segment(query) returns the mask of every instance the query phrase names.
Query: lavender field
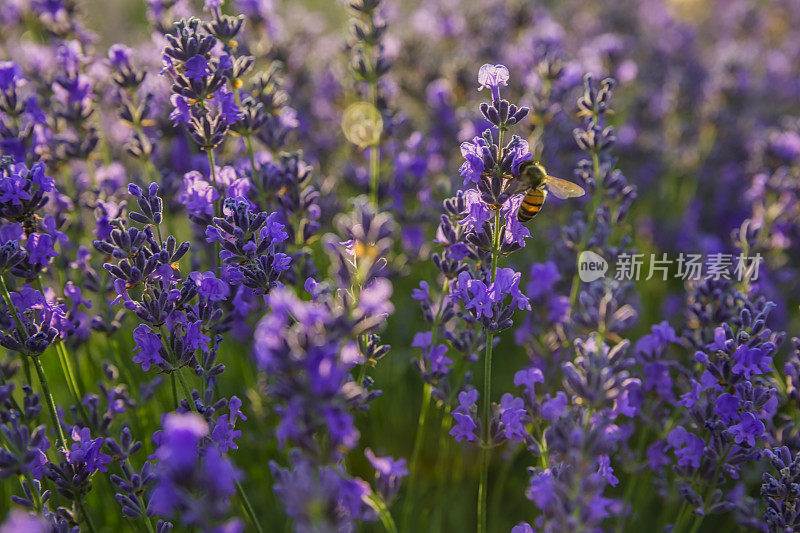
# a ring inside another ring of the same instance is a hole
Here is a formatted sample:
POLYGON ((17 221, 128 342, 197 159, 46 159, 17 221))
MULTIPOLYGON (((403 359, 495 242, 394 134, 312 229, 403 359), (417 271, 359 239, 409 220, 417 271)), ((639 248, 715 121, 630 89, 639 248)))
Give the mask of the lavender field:
POLYGON ((800 532, 800 0, 2 0, 0 12, 0 533, 481 532, 800 532))

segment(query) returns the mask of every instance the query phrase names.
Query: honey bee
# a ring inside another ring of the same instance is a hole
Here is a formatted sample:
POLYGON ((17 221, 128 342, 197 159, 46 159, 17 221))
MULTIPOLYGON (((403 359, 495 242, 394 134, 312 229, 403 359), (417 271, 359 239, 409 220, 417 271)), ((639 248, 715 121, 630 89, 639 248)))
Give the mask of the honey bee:
POLYGON ((583 188, 572 182, 548 175, 545 169, 541 163, 529 160, 524 162, 520 165, 519 178, 528 188, 518 211, 517 218, 520 222, 525 223, 531 220, 541 209, 549 192, 553 193, 557 198, 564 199, 583 196, 586 192, 583 188))

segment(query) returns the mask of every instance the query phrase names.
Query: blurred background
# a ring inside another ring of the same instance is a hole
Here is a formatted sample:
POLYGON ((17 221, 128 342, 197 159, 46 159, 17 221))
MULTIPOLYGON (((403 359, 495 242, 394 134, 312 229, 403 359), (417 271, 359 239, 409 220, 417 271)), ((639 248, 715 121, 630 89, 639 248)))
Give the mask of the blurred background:
MULTIPOLYGON (((384 52, 393 65, 380 83, 380 109, 385 124, 381 163, 382 197, 397 220, 400 245, 392 257, 395 312, 381 338, 392 350, 371 373, 383 394, 357 419, 362 445, 348 459, 351 473, 368 477, 372 472, 362 453, 364 446, 394 457, 411 457, 420 405, 421 379, 410 363, 419 352, 410 346, 413 333, 427 328, 410 291, 422 280, 434 280, 437 272, 429 260, 442 200, 461 188, 459 144, 475 137, 487 125, 480 116, 477 71, 483 63, 506 64, 512 77, 502 96, 533 110, 517 132, 554 175, 577 181, 575 167, 581 156, 572 131, 582 126, 576 104, 586 74, 617 79, 608 125, 616 126, 615 164, 637 191, 626 220, 613 228, 615 242, 626 242, 643 255, 737 253, 743 221, 761 229, 748 253, 764 256, 756 290, 777 303, 774 328, 800 332, 798 269, 800 129, 800 0, 573 0, 543 1, 383 0, 384 52)), ((279 65, 280 92, 294 125, 285 146, 302 150, 322 193, 323 218, 328 223, 366 188, 367 154, 345 140, 340 127, 342 111, 352 102, 366 98, 365 89, 352 79, 353 36, 347 4, 331 0, 229 0, 222 8, 227 14, 243 13, 250 51, 260 69, 279 65)), ((462 448, 446 435, 450 417, 438 406, 428 421, 430 429, 421 453, 417 531, 463 531, 473 529, 478 451, 462 448)), ((202 2, 147 2, 135 0, 65 0, 94 35, 90 50, 101 58, 115 42, 134 47, 136 61, 157 85, 164 37, 152 28, 183 16, 202 13, 202 2)), ((502 449, 494 458, 489 506, 491 531, 508 531, 520 520, 533 520, 536 508, 524 496, 534 458, 522 450, 502 449)), ((664 319, 679 328, 687 295, 686 283, 673 276, 668 280, 640 280, 633 285, 625 322, 626 337, 636 340, 664 319)), ((244 430, 235 461, 248 473, 249 494, 271 532, 290 529, 272 490, 267 461, 282 455, 262 432, 244 430)), ((560 230, 584 204, 551 201, 531 226, 533 241, 512 260, 524 278, 534 263, 544 261, 562 241, 560 230)), ((224 394, 246 394, 254 420, 272 422, 269 399, 258 394, 260 377, 252 372, 244 338, 221 385, 224 394)), ((496 349, 495 383, 499 391, 511 390, 513 375, 537 354, 524 335, 508 332, 496 349)), ((12 58, 35 73, 40 36, 35 28, 0 37, 0 58, 12 58)), ((727 516, 707 520, 703 530, 746 530, 727 516)), ((27 10, 27 0, 3 0, 0 19, 27 10)), ((116 511, 107 515, 108 530, 131 528, 116 511)), ((153 105, 159 121, 167 124, 168 106, 162 97, 153 105)), ((641 496, 656 515, 663 503, 655 493, 641 496)), ((651 531, 645 515, 627 530, 651 531)), ((95 494, 88 500, 100 514, 107 502, 95 494)), ((115 145, 117 132, 109 125, 104 142, 115 145)), ((100 81, 105 73, 98 66, 91 75, 100 81)), ((377 523, 364 526, 364 531, 381 531, 377 523)), ((328 262, 317 250, 322 271, 328 262)), ((87 368, 84 380, 92 383, 92 370, 87 368)))

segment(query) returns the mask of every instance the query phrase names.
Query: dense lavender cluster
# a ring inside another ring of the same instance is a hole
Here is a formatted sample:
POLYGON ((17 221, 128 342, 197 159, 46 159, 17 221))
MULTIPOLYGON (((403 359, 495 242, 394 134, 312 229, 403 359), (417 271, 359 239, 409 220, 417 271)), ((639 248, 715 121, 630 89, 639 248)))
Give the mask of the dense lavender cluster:
POLYGON ((198 531, 203 532, 497 531, 554 533, 574 531, 800 531, 800 165, 800 4, 795 0, 560 2, 354 0, 329 3, 262 0, 147 0, 141 12, 126 0, 102 2, 11 0, 0 14, 0 532, 198 531))

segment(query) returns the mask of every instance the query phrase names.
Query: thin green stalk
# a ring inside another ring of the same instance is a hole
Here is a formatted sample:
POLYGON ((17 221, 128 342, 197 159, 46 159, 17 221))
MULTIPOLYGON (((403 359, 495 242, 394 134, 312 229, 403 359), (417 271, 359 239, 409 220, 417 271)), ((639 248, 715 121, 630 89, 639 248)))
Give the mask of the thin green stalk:
POLYGON ((378 515, 387 533, 397 533, 397 528, 392 516, 386 504, 381 496, 373 492, 368 495, 363 496, 362 500, 375 511, 378 515))
MULTIPOLYGON (((217 178, 215 166, 215 161, 214 152, 212 148, 211 148, 206 151, 210 167, 210 173, 215 190, 219 191, 217 187, 217 178)), ((219 217, 220 215, 219 200, 215 204, 215 216, 219 217)))
MULTIPOLYGON (((29 357, 32 359, 37 372, 43 394, 48 407, 52 423, 54 424, 57 438, 59 444, 62 449, 66 449, 64 434, 58 418, 54 400, 52 395, 38 355, 29 357)), ((27 334, 20 318, 17 310, 11 299, 4 277, 0 275, 0 288, 2 295, 20 334, 25 338, 27 334)), ((28 357, 23 355, 24 360, 28 357)))
MULTIPOLYGON (((215 167, 215 161, 213 148, 207 149, 207 154, 210 167, 210 172, 213 184, 215 190, 219 193, 217 186, 217 179, 215 167)), ((214 270, 216 270, 218 263, 220 250, 220 246, 219 242, 214 242, 212 246, 214 252, 213 257, 213 261, 214 270)), ((214 203, 214 212, 216 217, 220 217, 222 213, 221 206, 223 194, 214 203)))
MULTIPOLYGON (((596 224, 596 212, 599 207, 602 195, 601 192, 602 181, 599 176, 600 172, 600 165, 599 156, 596 150, 592 151, 593 171, 593 175, 596 185, 596 189, 591 201, 590 207, 588 212, 590 217, 589 224, 576 251, 576 260, 586 248, 590 237, 596 224)), ((576 266, 576 271, 573 276, 570 294, 570 309, 575 309, 580 281, 578 268, 576 266)))
POLYGON ((413 500, 416 496, 417 472, 419 460, 421 455, 422 446, 425 438, 424 431, 431 401, 432 391, 432 385, 425 383, 423 389, 421 410, 418 419, 418 423, 414 446, 411 459, 409 474, 408 487, 404 504, 403 515, 403 524, 407 528, 413 506, 413 500))
POLYGON ((79 408, 83 411, 82 401, 81 403, 82 394, 70 361, 69 354, 67 351, 63 341, 59 339, 54 343, 58 358, 67 382, 68 387, 73 395, 79 408))
POLYGON ((175 372, 170 373, 171 388, 173 400, 174 405, 177 406, 178 404, 177 385, 177 381, 175 376, 175 372))
MULTIPOLYGON (((149 180, 152 182, 157 182, 158 172, 150 157, 146 157, 144 161, 149 180)), ((138 135, 143 139, 145 138, 142 121, 142 116, 138 113, 133 117, 134 119, 133 124, 138 135)), ((135 90, 131 91, 133 107, 138 109, 138 97, 135 90)))
POLYGON ((249 499, 240 482, 236 481, 237 490, 242 500, 242 504, 244 508, 246 513, 256 529, 258 533, 263 533, 263 530, 257 518, 249 499))
POLYGON ((27 337, 27 333, 20 318, 17 310, 11 299, 4 277, 0 275, 0 287, 5 304, 10 311, 14 322, 23 339, 27 337))
MULTIPOLYGON (((370 149, 369 164, 370 162, 370 186, 369 193, 371 202, 374 206, 378 207, 378 195, 380 164, 380 131, 373 145, 370 149)), ((372 81, 370 85, 370 98, 373 106, 377 109, 377 93, 376 82, 372 81)))
POLYGON ((145 509, 143 502, 141 505, 142 517, 145 524, 149 533, 155 533, 155 530, 152 524, 149 516, 147 516, 146 511, 146 507, 145 509))
MULTIPOLYGON (((257 169, 254 155, 254 151, 250 131, 246 131, 241 135, 244 137, 248 156, 251 166, 251 182, 255 185, 258 190, 260 195, 263 193, 260 180, 257 179, 257 169)), ((237 85, 241 84, 241 80, 231 80, 231 89, 234 95, 234 99, 237 106, 241 107, 241 100, 237 85)))
MULTIPOLYGON (((242 500, 242 504, 248 517, 252 522, 258 532, 259 533, 264 533, 256 516, 253 508, 247 495, 239 481, 236 481, 236 488, 242 500)), ((180 369, 175 370, 172 375, 177 375, 185 396, 192 410, 197 412, 197 408, 191 394, 187 383, 180 369)))
MULTIPOLYGON (((417 476, 418 463, 420 459, 423 443, 424 445, 426 424, 432 393, 432 386, 426 382, 423 388, 421 409, 419 415, 417 428, 410 466, 409 474, 408 487, 404 504, 403 515, 403 522, 404 526, 408 526, 408 520, 413 509, 413 499, 415 495, 417 476)), ((432 325, 432 335, 431 346, 436 344, 438 337, 438 333, 444 302, 449 286, 449 279, 445 279, 440 296, 436 315, 432 325)))
MULTIPOLYGON (((23 477, 28 481, 33 499, 34 507, 38 514, 42 508, 42 503, 38 492, 34 490, 34 481, 30 471, 26 470, 25 474, 17 474, 18 479, 24 494, 25 486, 23 482, 23 477)), ((6 438, 4 433, 0 430, 0 439, 5 447, 6 446, 17 458, 23 458, 25 454, 18 448, 12 440, 6 438)))
MULTIPOLYGON (((733 443, 729 444, 723 457, 718 463, 702 501, 703 508, 704 512, 708 504, 713 493, 717 486, 717 479, 721 472, 722 465, 726 463, 728 457, 732 451, 733 443)), ((696 533, 702 524, 706 514, 705 511, 703 514, 699 514, 695 516, 690 532, 691 533, 696 533)))
POLYGON ((40 360, 38 356, 34 356, 30 358, 33 360, 38 376, 44 397, 50 414, 51 420, 55 427, 57 440, 59 445, 62 449, 66 450, 66 442, 61 425, 58 418, 55 403, 52 395, 40 360))
MULTIPOLYGON (((54 344, 61 368, 67 382, 68 387, 74 398, 77 406, 85 417, 89 417, 81 401, 83 396, 71 364, 70 358, 62 340, 58 337, 54 344)), ((39 291, 44 295, 45 293, 41 276, 37 276, 36 281, 39 291)))
POLYGON ((197 411, 197 408, 193 399, 189 388, 180 368, 172 374, 176 374, 179 381, 184 394, 190 406, 193 411, 197 411))
MULTIPOLYGON (((490 455, 491 388, 492 360, 494 333, 486 329, 486 344, 484 360, 483 413, 483 440, 481 454, 481 470, 478 497, 477 519, 478 523, 478 532, 483 533, 487 532, 487 505, 488 483, 488 471, 490 455)), ((491 281, 494 282, 496 278, 496 272, 499 258, 500 218, 500 211, 495 209, 495 218, 491 265, 491 281)), ((502 140, 502 129, 499 136, 502 140)))
POLYGON ((76 501, 77 505, 79 508, 84 518, 84 521, 90 533, 95 533, 96 529, 93 523, 90 515, 87 510, 84 502, 82 498, 76 501))

